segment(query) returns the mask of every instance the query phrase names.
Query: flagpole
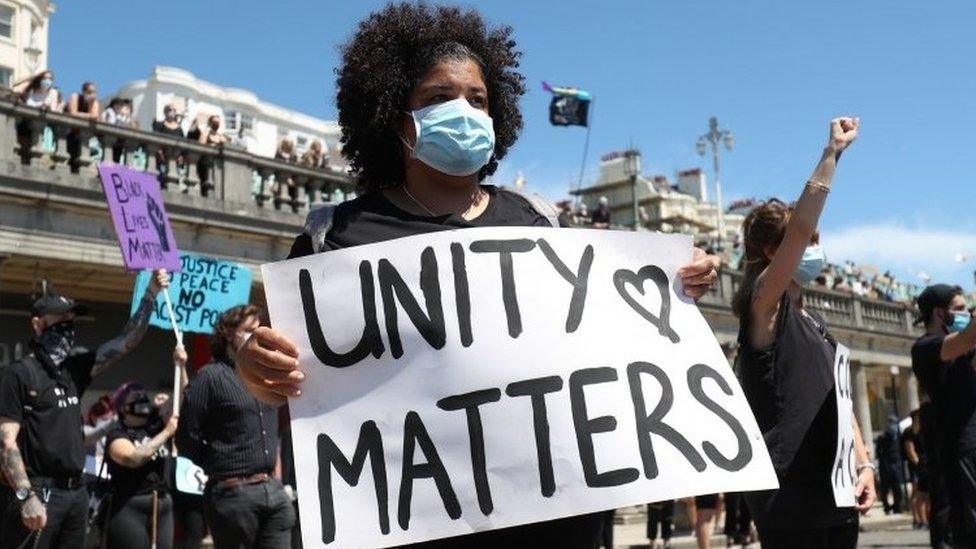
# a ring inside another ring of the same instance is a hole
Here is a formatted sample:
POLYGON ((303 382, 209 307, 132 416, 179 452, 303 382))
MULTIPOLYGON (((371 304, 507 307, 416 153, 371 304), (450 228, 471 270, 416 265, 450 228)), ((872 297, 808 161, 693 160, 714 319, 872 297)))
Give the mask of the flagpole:
POLYGON ((594 108, 595 100, 591 99, 587 115, 587 127, 582 158, 578 182, 576 188, 575 202, 574 209, 578 209, 580 198, 578 192, 582 187, 588 151, 594 108))

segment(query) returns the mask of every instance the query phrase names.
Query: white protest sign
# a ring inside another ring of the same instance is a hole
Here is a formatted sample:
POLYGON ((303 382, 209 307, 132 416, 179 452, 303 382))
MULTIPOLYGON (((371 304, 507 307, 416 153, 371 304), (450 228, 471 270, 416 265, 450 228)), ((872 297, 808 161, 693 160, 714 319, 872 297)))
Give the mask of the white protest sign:
POLYGON ((837 407, 837 449, 831 476, 831 481, 836 507, 853 507, 856 503, 854 493, 856 483, 854 442, 852 389, 850 371, 850 350, 845 346, 838 343, 835 355, 834 373, 835 379, 835 392, 837 407))
POLYGON ((777 488, 777 482, 762 436, 731 368, 697 307, 682 294, 674 272, 691 258, 690 236, 592 230, 508 227, 444 231, 325 253, 262 266, 272 325, 293 340, 300 350, 300 366, 307 374, 302 396, 290 401, 304 547, 382 547, 477 532, 697 494, 777 488))
POLYGON ((176 487, 179 492, 196 495, 203 495, 208 478, 202 469, 189 459, 183 456, 178 456, 176 459, 176 487))

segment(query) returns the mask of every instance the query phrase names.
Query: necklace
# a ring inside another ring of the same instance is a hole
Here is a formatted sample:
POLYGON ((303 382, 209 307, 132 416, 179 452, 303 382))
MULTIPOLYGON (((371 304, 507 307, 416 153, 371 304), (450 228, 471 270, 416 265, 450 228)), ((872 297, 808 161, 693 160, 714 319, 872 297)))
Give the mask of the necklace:
POLYGON ((436 217, 437 215, 426 206, 409 192, 405 183, 401 187, 401 188, 405 195, 411 200, 418 206, 425 211, 431 216, 436 217))
MULTIPOLYGON (((428 214, 433 217, 437 217, 439 215, 435 213, 422 202, 409 192, 405 184, 400 187, 405 195, 413 202, 428 214)), ((479 187, 477 191, 477 194, 471 205, 465 211, 460 214, 462 218, 475 206, 479 204, 483 196, 483 190, 479 187)))

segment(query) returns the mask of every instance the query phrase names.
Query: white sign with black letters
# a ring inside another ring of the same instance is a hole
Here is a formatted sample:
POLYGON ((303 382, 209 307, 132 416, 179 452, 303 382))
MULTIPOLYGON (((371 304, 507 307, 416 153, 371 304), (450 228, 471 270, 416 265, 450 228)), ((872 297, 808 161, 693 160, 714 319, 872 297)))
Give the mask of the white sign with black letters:
POLYGON ((777 481, 762 436, 730 366, 701 313, 675 280, 675 271, 692 259, 690 236, 592 230, 509 227, 445 231, 330 252, 262 266, 272 325, 298 344, 305 379, 302 396, 290 403, 304 547, 383 547, 459 535, 698 494, 777 488, 777 481))
POLYGON ((836 507, 853 507, 856 503, 855 498, 856 472, 853 421, 852 387, 850 369, 850 350, 845 346, 838 343, 835 355, 834 373, 835 379, 835 392, 837 407, 837 434, 836 454, 831 474, 831 481, 836 507))

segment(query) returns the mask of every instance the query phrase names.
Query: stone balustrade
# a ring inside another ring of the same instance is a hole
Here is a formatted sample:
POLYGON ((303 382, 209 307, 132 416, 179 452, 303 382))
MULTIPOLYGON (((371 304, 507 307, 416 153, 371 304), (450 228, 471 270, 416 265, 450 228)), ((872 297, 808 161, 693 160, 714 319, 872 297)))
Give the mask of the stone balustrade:
POLYGON ((255 204, 260 207, 289 210, 299 214, 315 203, 341 201, 354 191, 354 182, 346 173, 326 168, 312 168, 254 155, 231 146, 211 146, 162 134, 86 120, 60 113, 55 113, 0 99, 0 161, 16 160, 39 171, 50 170, 88 179, 97 175, 97 163, 120 163, 158 175, 163 189, 213 200, 255 204))

